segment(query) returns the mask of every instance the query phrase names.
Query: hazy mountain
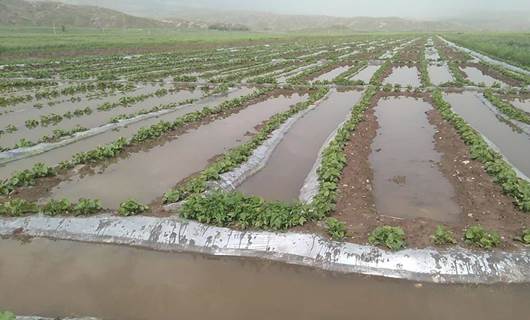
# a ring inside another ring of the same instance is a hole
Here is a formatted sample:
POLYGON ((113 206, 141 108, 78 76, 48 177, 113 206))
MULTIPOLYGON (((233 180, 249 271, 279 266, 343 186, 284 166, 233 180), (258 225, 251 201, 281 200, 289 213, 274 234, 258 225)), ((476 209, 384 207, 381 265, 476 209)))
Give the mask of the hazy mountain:
MULTIPOLYGON (((233 8, 240 0, 222 0, 196 0, 190 1, 174 0, 58 0, 68 4, 91 5, 90 10, 85 7, 76 9, 75 16, 85 24, 93 25, 94 15, 100 16, 99 21, 104 20, 110 26, 124 26, 119 21, 124 16, 131 20, 125 24, 129 26, 176 26, 190 28, 206 28, 210 25, 224 25, 229 29, 233 27, 243 30, 247 28, 254 31, 278 31, 341 30, 347 32, 367 32, 371 31, 394 32, 417 31, 530 31, 530 15, 525 12, 516 13, 496 12, 485 13, 478 10, 474 13, 467 13, 437 20, 425 20, 407 19, 395 17, 338 17, 319 15, 290 15, 257 11, 222 10, 233 8), (97 9, 92 6, 99 6, 127 13, 128 16, 116 11, 97 9), (132 16, 147 17, 151 19, 140 20, 132 16), (91 16, 85 10, 93 12, 91 16)), ((24 1, 6 0, 0 0, 0 3, 15 3, 24 1)), ((54 19, 65 18, 73 19, 70 17, 60 17, 60 13, 54 13, 54 19)), ((53 9, 42 9, 52 16, 53 9)), ((31 24, 31 18, 19 19, 31 24)), ((76 7, 67 6, 71 12, 76 7)), ((0 22, 4 21, 2 12, 0 16, 0 22)), ((51 20, 47 18, 43 21, 47 24, 51 20)), ((24 9, 19 15, 24 18, 24 9)), ((66 15, 73 13, 66 11, 66 15)), ((249 2, 248 7, 252 7, 249 2)))
POLYGON ((0 0, 0 25, 37 26, 55 26, 59 27, 63 26, 111 28, 111 27, 122 28, 143 28, 188 26, 187 22, 178 19, 168 22, 147 18, 133 16, 117 11, 105 8, 90 6, 84 6, 71 5, 58 2, 40 1, 8 0, 0 0))

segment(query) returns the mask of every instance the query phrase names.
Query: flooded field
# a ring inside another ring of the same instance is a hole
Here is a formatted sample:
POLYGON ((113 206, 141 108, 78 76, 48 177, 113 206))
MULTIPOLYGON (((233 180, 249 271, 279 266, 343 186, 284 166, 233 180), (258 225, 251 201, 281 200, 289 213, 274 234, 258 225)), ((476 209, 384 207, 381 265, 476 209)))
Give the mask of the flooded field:
POLYGON ((497 83, 502 85, 505 86, 503 82, 483 73, 482 71, 477 68, 473 67, 465 66, 467 67, 462 68, 463 72, 467 75, 467 78, 471 81, 476 84, 484 84, 487 86, 491 86, 497 83))
POLYGON ((368 66, 350 78, 350 80, 355 81, 362 81, 365 83, 369 83, 373 75, 380 67, 381 66, 375 65, 368 65, 368 66))
POLYGON ((409 85, 413 87, 419 87, 421 84, 418 71, 416 67, 410 67, 407 66, 403 67, 394 67, 392 72, 390 76, 389 76, 384 80, 384 84, 398 84, 405 87, 409 85))
POLYGON ((432 109, 431 104, 412 98, 400 97, 396 98, 392 97, 380 101, 376 107, 375 112, 379 126, 375 140, 373 141, 370 161, 374 176, 374 193, 377 211, 383 215, 404 218, 424 217, 444 222, 457 220, 460 210, 454 200, 454 190, 447 179, 443 176, 437 165, 441 156, 434 148, 434 140, 435 129, 428 121, 426 112, 432 109))
POLYGON ((515 99, 509 102, 515 106, 515 107, 520 109, 530 114, 530 99, 515 99))
POLYGON ((315 163, 321 148, 331 134, 347 117, 351 109, 360 97, 361 92, 333 92, 328 98, 296 122, 287 133, 281 142, 275 149, 265 167, 245 181, 238 189, 245 193, 260 196, 268 200, 275 200, 294 201, 298 199, 300 191, 305 179, 315 163))
POLYGON ((67 198, 72 201, 76 201, 80 198, 85 197, 100 199, 104 207, 111 208, 117 208, 120 203, 132 197, 143 203, 150 203, 179 182, 206 167, 211 159, 248 140, 255 131, 255 127, 275 114, 286 110, 291 106, 302 100, 306 97, 295 94, 289 97, 281 96, 251 105, 238 112, 224 119, 218 120, 188 131, 177 138, 147 150, 130 154, 127 158, 109 164, 105 164, 99 167, 90 175, 79 174, 50 190, 50 198, 59 199, 67 198), (148 188, 143 187, 148 180, 157 181, 148 188))
POLYGON ((445 64, 441 65, 429 65, 428 68, 429 78, 430 76, 431 82, 435 85, 440 85, 448 82, 452 82, 454 80, 451 74, 447 65, 448 64, 445 64))
POLYGON ((225 101, 251 93, 254 89, 245 87, 233 91, 220 97, 210 97, 202 100, 191 105, 178 108, 173 112, 166 114, 162 116, 145 120, 123 127, 118 130, 110 130, 92 137, 37 155, 24 159, 0 165, 0 178, 4 178, 13 174, 13 172, 30 168, 37 163, 43 163, 50 166, 54 166, 61 162, 70 159, 75 153, 91 150, 98 146, 110 143, 120 137, 124 137, 128 138, 135 134, 138 129, 152 125, 162 120, 173 121, 178 117, 201 109, 207 106, 215 106, 225 101))
POLYGON ((27 244, 12 240, 0 240, 0 302, 2 307, 22 315, 59 316, 92 316, 110 320, 129 319, 148 320, 167 319, 169 314, 188 319, 281 319, 302 317, 306 319, 351 319, 353 313, 357 318, 370 319, 390 318, 402 320, 445 319, 524 319, 530 311, 528 300, 529 285, 470 286, 423 284, 387 279, 336 274, 282 264, 252 260, 210 257, 180 253, 164 253, 124 247, 35 239, 27 244), (386 307, 380 307, 383 300, 386 307))
POLYGON ((313 78, 313 82, 322 81, 331 81, 341 74, 345 72, 349 69, 350 69, 350 66, 342 66, 328 72, 321 75, 314 79, 313 78))
POLYGON ((497 113, 488 108, 474 92, 465 92, 463 93, 454 93, 446 94, 446 99, 452 106, 453 110, 465 119, 471 126, 477 130, 496 146, 505 157, 519 170, 528 177, 530 177, 530 163, 528 155, 528 150, 530 150, 530 136, 526 133, 522 132, 513 124, 506 120, 500 121, 497 113))

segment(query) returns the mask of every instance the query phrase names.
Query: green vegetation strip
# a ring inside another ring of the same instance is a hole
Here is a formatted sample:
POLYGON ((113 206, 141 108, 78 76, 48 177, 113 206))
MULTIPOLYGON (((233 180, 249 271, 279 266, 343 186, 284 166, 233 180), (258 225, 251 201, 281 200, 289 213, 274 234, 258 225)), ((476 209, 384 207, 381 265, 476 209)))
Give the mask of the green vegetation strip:
MULTIPOLYGON (((335 137, 323 152, 322 162, 318 171, 319 189, 318 193, 310 204, 297 203, 268 202, 259 197, 247 196, 237 192, 228 192, 216 191, 209 193, 205 193, 209 181, 218 179, 220 174, 228 171, 247 160, 254 149, 258 146, 277 128, 292 115, 306 108, 324 96, 328 89, 322 88, 312 95, 309 101, 299 104, 289 111, 279 114, 266 125, 264 129, 249 143, 231 151, 220 160, 181 187, 169 192, 165 196, 166 203, 186 199, 180 211, 181 217, 219 226, 231 226, 244 229, 251 228, 274 230, 283 230, 304 224, 308 221, 323 220, 335 207, 337 185, 346 162, 344 148, 358 124, 362 121, 365 110, 369 107, 377 91, 375 87, 369 87, 358 104, 353 107, 351 117, 338 131, 335 137)), ((338 224, 330 227, 335 237, 340 237, 343 231, 338 224)))
POLYGON ((428 63, 425 57, 425 55, 426 47, 424 47, 420 54, 419 60, 420 59, 419 65, 420 77, 421 83, 423 87, 430 87, 432 84, 429 76, 428 67, 428 63))
POLYGON ((336 77, 333 81, 334 84, 347 86, 350 85, 364 85, 364 83, 361 79, 356 81, 350 80, 350 78, 368 65, 367 61, 362 61, 354 66, 350 68, 350 69, 336 77))
POLYGON ((446 102, 443 98, 442 92, 437 88, 432 94, 435 107, 439 110, 443 118, 453 125, 465 143, 469 146, 472 159, 479 161, 483 164, 487 173, 493 177, 494 181, 502 187, 504 193, 511 196, 514 200, 514 204, 521 210, 525 212, 530 212, 530 183, 518 177, 514 170, 503 158, 500 154, 492 150, 484 140, 481 135, 465 122, 465 120, 452 111, 450 104, 446 102))
POLYGON ((486 89, 483 94, 485 98, 491 102, 499 111, 506 115, 510 118, 516 120, 529 124, 530 124, 530 115, 527 113, 515 107, 510 103, 503 100, 494 94, 491 89, 486 89))

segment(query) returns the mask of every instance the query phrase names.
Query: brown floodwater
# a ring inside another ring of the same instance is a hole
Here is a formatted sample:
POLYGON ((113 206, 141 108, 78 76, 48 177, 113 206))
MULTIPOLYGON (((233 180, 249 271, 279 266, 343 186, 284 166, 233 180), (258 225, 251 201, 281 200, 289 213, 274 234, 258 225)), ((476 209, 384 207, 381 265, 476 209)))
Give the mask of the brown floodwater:
POLYGON ((467 75, 467 78, 471 81, 476 84, 480 84, 483 83, 487 86, 491 86, 495 84, 496 83, 498 83, 502 85, 506 85, 505 83, 490 76, 485 74, 480 70, 478 68, 472 67, 466 66, 468 67, 462 68, 463 72, 467 75))
POLYGON ((331 134, 348 116, 354 104, 359 100, 361 92, 339 92, 335 91, 323 102, 314 109, 308 112, 291 127, 280 143, 275 149, 264 168, 244 181, 237 189, 244 193, 260 196, 268 200, 296 201, 299 197, 300 191, 308 174, 311 170, 317 159, 321 148, 331 134))
POLYGON ((514 106, 528 113, 530 113, 530 99, 516 99, 512 101, 509 102, 514 106))
POLYGON ((419 320, 476 319, 487 320, 510 319, 526 319, 530 311, 530 284, 492 285, 441 285, 325 272, 308 268, 252 259, 224 258, 182 253, 166 253, 119 246, 35 239, 27 244, 12 240, 0 240, 0 307, 18 314, 54 317, 92 316, 107 320, 208 319, 228 320, 249 319, 376 319, 419 320))
POLYGON ((409 86, 415 87, 419 87, 421 84, 418 71, 416 67, 402 66, 404 67, 394 67, 392 73, 384 80, 384 84, 393 84, 391 85, 398 84, 404 87, 409 86))
POLYGON ((341 74, 345 72, 350 69, 350 66, 341 66, 319 76, 312 80, 312 82, 321 81, 331 81, 341 74))
POLYGON ((350 80, 357 81, 359 80, 364 82, 365 83, 369 83, 374 74, 380 67, 381 66, 375 65, 368 65, 368 66, 350 78, 350 80))
POLYGON ((502 154, 518 169, 527 176, 530 177, 530 162, 529 158, 530 142, 530 136, 519 130, 513 130, 515 125, 507 120, 499 121, 498 115, 487 107, 479 98, 478 93, 470 92, 465 92, 461 93, 454 93, 446 94, 445 98, 451 104, 453 111, 459 114, 468 123, 477 130, 498 147, 502 154))
POLYGON ((250 94, 255 89, 244 87, 219 97, 209 97, 193 104, 189 106, 185 106, 165 115, 155 118, 148 119, 123 127, 118 130, 107 131, 101 134, 85 139, 76 142, 35 156, 0 165, 0 178, 7 178, 17 171, 31 168, 34 164, 41 162, 49 166, 54 166, 63 161, 71 159, 74 154, 95 149, 98 146, 110 143, 120 137, 130 138, 142 127, 146 127, 163 120, 168 121, 173 121, 178 117, 201 109, 207 106, 215 106, 225 101, 250 94))
POLYGON ((118 160, 105 166, 98 167, 93 174, 87 175, 78 174, 67 181, 61 183, 50 191, 50 198, 59 199, 67 198, 72 201, 76 201, 80 198, 100 199, 105 208, 117 208, 121 202, 131 198, 146 204, 155 200, 179 182, 206 167, 211 159, 249 140, 249 133, 255 133, 255 127, 275 114, 289 109, 289 107, 307 97, 294 94, 288 97, 281 96, 251 105, 238 112, 224 119, 217 120, 189 131, 172 140, 149 149, 133 153, 126 158, 118 160))
MULTIPOLYGON (((18 131, 0 137, 0 145, 7 146, 14 146, 21 138, 25 138, 31 141, 37 141, 45 135, 52 136, 54 130, 61 128, 67 130, 74 128, 78 126, 86 128, 94 128, 109 123, 112 117, 124 114, 129 115, 133 115, 141 110, 147 110, 153 107, 166 104, 182 102, 188 99, 195 99, 200 98, 202 94, 201 90, 198 88, 194 90, 179 90, 160 97, 155 96, 127 107, 119 106, 108 111, 98 111, 96 108, 102 104, 102 100, 98 100, 98 104, 91 107, 93 112, 89 115, 85 115, 81 117, 74 117, 70 119, 65 118, 56 126, 51 125, 46 127, 41 126, 31 129, 26 128, 23 122, 19 124, 18 131)), ((86 103, 82 101, 80 102, 71 103, 69 111, 87 107, 86 103)), ((25 114, 25 119, 39 119, 39 117, 31 114, 25 114)), ((59 114, 53 107, 47 112, 59 114)))
POLYGON ((443 64, 444 65, 429 65, 428 68, 429 77, 433 85, 439 85, 445 83, 454 81, 454 80, 451 74, 447 65, 443 64))
POLYGON ((437 164, 441 159, 441 154, 435 150, 434 142, 435 128, 429 123, 426 113, 433 108, 429 103, 417 99, 405 97, 389 97, 379 101, 375 109, 375 113, 379 126, 376 137, 372 144, 372 152, 369 159, 373 170, 374 179, 373 184, 376 207, 379 214, 402 218, 410 218, 421 217, 443 222, 456 221, 460 213, 460 209, 454 200, 455 192, 448 179, 443 176, 437 164))

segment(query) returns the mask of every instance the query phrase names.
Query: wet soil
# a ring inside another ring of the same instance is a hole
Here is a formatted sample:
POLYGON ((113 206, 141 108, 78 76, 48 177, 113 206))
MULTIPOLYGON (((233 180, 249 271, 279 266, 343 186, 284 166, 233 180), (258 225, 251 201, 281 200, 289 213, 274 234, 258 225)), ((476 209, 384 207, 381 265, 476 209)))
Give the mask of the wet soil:
MULTIPOLYGON (((462 239, 464 229, 469 226, 479 224, 487 228, 499 231, 504 240, 502 249, 511 249, 522 246, 517 242, 511 240, 518 235, 525 226, 530 226, 530 217, 515 208, 510 197, 503 194, 500 186, 495 184, 479 162, 471 160, 468 149, 451 124, 443 120, 438 112, 434 109, 428 112, 429 123, 436 127, 435 148, 443 156, 437 165, 455 190, 456 201, 462 212, 458 221, 445 223, 455 234, 460 245, 465 245, 462 239)), ((405 230, 409 247, 424 247, 432 245, 431 236, 439 222, 425 218, 403 219, 379 215, 376 209, 373 184, 374 176, 369 160, 372 142, 376 136, 378 126, 373 107, 381 96, 388 94, 379 93, 372 103, 372 107, 366 112, 364 121, 360 123, 345 150, 348 162, 339 184, 339 191, 336 210, 332 215, 347 224, 348 234, 347 242, 366 243, 369 233, 378 226, 388 225, 399 226, 405 230)), ((304 229, 325 234, 323 227, 320 223, 307 225, 304 229)))

